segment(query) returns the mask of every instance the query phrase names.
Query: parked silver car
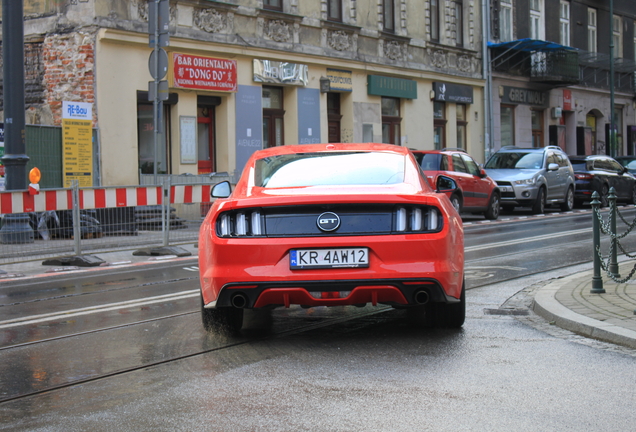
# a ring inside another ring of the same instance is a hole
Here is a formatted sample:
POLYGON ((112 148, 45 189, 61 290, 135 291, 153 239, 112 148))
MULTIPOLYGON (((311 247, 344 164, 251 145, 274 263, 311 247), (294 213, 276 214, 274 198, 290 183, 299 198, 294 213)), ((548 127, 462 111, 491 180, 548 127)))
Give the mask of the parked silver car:
POLYGON ((506 210, 511 210, 517 207, 531 207, 533 213, 539 214, 544 212, 546 205, 560 204, 561 210, 566 211, 572 210, 574 206, 575 178, 572 166, 567 156, 558 146, 548 146, 540 148, 525 148, 510 146, 501 149, 492 156, 485 165, 486 172, 498 185, 500 190, 502 207, 506 210))

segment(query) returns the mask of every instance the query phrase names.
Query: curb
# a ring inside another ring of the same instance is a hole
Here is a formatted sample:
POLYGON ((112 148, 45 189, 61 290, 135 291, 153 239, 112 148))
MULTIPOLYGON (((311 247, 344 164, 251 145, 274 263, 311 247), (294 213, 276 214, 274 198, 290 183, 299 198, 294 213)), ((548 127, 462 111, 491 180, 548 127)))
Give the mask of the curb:
POLYGON ((625 328, 610 324, 581 315, 576 313, 562 305, 555 297, 557 291, 567 285, 573 283, 574 279, 581 278, 578 274, 553 280, 536 292, 532 305, 532 310, 540 316, 559 327, 587 337, 625 346, 636 349, 636 332, 625 328))

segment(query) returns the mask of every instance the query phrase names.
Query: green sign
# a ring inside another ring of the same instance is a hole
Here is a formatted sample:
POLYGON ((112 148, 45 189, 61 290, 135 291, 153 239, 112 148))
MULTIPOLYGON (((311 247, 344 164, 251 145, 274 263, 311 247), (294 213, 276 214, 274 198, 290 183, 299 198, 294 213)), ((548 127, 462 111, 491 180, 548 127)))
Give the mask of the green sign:
POLYGON ((368 94, 373 95, 382 96, 411 99, 417 99, 417 81, 398 78, 382 76, 368 75, 368 94))

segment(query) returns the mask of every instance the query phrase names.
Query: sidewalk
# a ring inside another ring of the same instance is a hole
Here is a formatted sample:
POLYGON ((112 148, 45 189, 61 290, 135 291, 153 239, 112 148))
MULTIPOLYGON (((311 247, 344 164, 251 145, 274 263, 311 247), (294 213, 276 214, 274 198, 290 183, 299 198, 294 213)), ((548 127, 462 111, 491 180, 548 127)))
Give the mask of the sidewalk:
MULTIPOLYGON (((584 336, 634 348, 636 348, 636 279, 619 285, 602 272, 603 286, 606 292, 601 294, 591 294, 593 270, 585 271, 561 278, 551 280, 536 292, 532 306, 535 313, 557 326, 584 336)), ((619 270, 623 279, 630 273, 633 263, 623 266, 619 265, 619 270)))
POLYGON ((125 267, 147 265, 156 265, 163 262, 181 260, 189 260, 195 263, 198 256, 198 250, 195 244, 181 244, 173 247, 177 250, 189 252, 191 256, 179 257, 172 255, 150 256, 136 256, 132 253, 145 248, 141 247, 128 250, 121 250, 109 252, 96 252, 91 254, 87 254, 101 259, 105 262, 99 266, 81 267, 70 265, 42 265, 43 259, 33 261, 7 264, 0 264, 0 286, 11 283, 12 280, 16 282, 31 278, 36 278, 59 275, 66 275, 81 272, 93 272, 125 267))

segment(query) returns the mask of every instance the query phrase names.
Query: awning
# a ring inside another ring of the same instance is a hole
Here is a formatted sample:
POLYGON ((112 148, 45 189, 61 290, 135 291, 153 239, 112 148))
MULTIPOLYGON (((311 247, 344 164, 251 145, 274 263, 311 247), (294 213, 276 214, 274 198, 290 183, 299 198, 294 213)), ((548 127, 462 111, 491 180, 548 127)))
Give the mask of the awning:
POLYGON ((554 51, 567 50, 576 51, 574 48, 547 41, 526 38, 513 41, 498 43, 488 42, 488 48, 499 48, 510 49, 518 51, 533 52, 539 52, 554 51))

